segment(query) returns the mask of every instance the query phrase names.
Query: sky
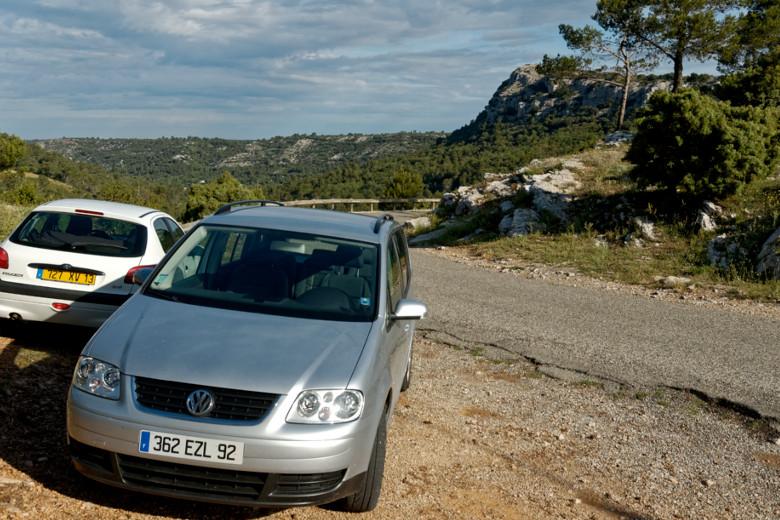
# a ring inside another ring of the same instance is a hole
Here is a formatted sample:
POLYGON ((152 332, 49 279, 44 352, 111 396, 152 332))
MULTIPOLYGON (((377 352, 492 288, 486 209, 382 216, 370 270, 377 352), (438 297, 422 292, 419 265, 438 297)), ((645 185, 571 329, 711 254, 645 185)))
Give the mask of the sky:
POLYGON ((544 55, 569 54, 557 28, 561 22, 584 27, 595 10, 595 0, 298 0, 0 0, 0 131, 27 139, 67 137, 133 138, 184 137, 219 137, 229 139, 259 139, 297 134, 373 134, 407 131, 453 131, 474 119, 517 66, 539 62, 544 55))

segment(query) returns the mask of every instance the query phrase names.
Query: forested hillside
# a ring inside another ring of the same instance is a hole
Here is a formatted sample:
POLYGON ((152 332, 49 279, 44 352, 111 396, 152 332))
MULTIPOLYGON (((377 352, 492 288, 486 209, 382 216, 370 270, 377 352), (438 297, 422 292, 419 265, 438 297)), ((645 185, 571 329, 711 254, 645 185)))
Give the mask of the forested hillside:
POLYGON ((138 204, 163 209, 174 214, 181 214, 186 201, 186 192, 181 188, 117 172, 112 172, 96 165, 84 162, 75 162, 59 154, 45 150, 36 144, 19 141, 22 147, 17 151, 19 158, 14 160, 15 168, 7 169, 0 168, 0 201, 16 205, 34 205, 50 200, 69 197, 91 198, 138 204))
POLYGON ((490 126, 483 126, 480 133, 464 141, 444 142, 430 148, 402 155, 369 161, 362 164, 351 163, 320 176, 292 178, 282 183, 265 186, 268 196, 282 200, 293 199, 344 197, 381 197, 395 173, 404 170, 422 178, 425 188, 419 195, 431 196, 477 182, 488 172, 511 172, 535 158, 568 153, 590 146, 605 135, 605 127, 596 121, 571 118, 561 124, 534 123, 524 126, 512 126, 502 123, 490 126))
POLYGON ((477 181, 487 172, 510 172, 535 158, 572 152, 593 144, 611 127, 608 116, 596 118, 591 110, 565 115, 555 113, 543 118, 529 118, 521 124, 494 121, 475 127, 474 120, 453 138, 447 134, 406 132, 397 134, 321 136, 316 135, 281 137, 257 141, 236 141, 200 138, 122 139, 66 138, 28 143, 28 148, 33 151, 24 162, 31 171, 59 180, 72 177, 74 171, 86 170, 103 172, 136 186, 140 180, 148 182, 155 192, 166 192, 168 199, 164 206, 175 215, 181 215, 187 190, 194 184, 213 182, 226 172, 246 187, 262 189, 266 197, 281 200, 339 197, 382 197, 396 173, 406 171, 424 180, 423 192, 415 195, 434 195, 477 181), (48 164, 69 163, 55 168, 59 173, 53 174, 48 164))
POLYGON ((438 133, 401 132, 392 134, 363 135, 357 134, 323 136, 314 134, 241 141, 212 138, 188 137, 184 138, 132 139, 66 138, 36 141, 43 148, 60 154, 74 161, 95 164, 106 169, 156 181, 186 186, 203 181, 211 182, 226 171, 243 183, 251 186, 280 182, 295 176, 303 177, 320 174, 348 163, 361 163, 371 159, 407 153, 434 145, 448 134, 438 133))

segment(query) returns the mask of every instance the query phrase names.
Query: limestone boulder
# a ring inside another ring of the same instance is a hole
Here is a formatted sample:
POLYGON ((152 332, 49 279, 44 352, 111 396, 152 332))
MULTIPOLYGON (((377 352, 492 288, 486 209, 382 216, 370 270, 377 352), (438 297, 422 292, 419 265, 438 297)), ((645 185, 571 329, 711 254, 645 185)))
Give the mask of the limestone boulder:
POLYGON ((499 231, 503 236, 510 237, 515 237, 530 234, 536 231, 543 231, 547 228, 541 221, 540 215, 536 210, 526 208, 524 209, 517 209, 510 215, 505 216, 499 224, 499 231))
POLYGON ((778 228, 764 243, 758 257, 757 273, 776 279, 780 279, 780 228, 778 228))
POLYGON ((702 231, 716 231, 718 227, 718 220, 723 214, 722 208, 712 202, 708 201, 704 203, 703 208, 698 211, 696 223, 702 231))

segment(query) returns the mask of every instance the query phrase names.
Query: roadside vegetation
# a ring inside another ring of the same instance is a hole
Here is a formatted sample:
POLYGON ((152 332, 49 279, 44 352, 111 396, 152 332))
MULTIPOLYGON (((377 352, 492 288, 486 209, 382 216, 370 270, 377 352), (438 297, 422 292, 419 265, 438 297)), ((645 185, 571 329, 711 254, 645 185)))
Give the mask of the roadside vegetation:
MULTIPOLYGON (((452 223, 437 243, 464 245, 474 254, 522 270, 536 263, 574 269, 589 275, 625 283, 658 286, 668 283, 668 276, 690 279, 677 288, 681 293, 692 286, 722 287, 730 296, 780 301, 780 281, 756 273, 756 258, 763 243, 780 224, 780 5, 774 0, 673 2, 598 0, 593 18, 600 27, 558 27, 574 56, 546 57, 537 70, 555 81, 593 77, 624 84, 623 94, 636 79, 637 70, 661 61, 673 62, 674 70, 671 92, 659 91, 626 123, 623 118, 624 96, 620 99, 616 128, 626 127, 636 132, 630 146, 612 151, 585 151, 579 155, 585 171, 577 172, 582 183, 566 224, 541 211, 545 232, 504 239, 496 231, 503 216, 496 203, 465 221, 452 223), (714 82, 683 81, 683 59, 716 59, 724 75, 714 82), (708 259, 708 246, 717 233, 727 233, 735 252, 724 268, 708 259), (715 201, 723 210, 716 232, 702 231, 695 221, 704 201, 715 201), (654 237, 643 237, 634 216, 654 222, 654 237)), ((514 201, 516 207, 527 207, 521 192, 514 201)))
MULTIPOLYGON (((507 269, 530 270, 542 265, 573 271, 605 280, 658 288, 667 286, 666 277, 689 278, 689 282, 672 288, 684 295, 690 286, 719 289, 726 296, 780 302, 780 282, 755 274, 755 260, 764 242, 780 224, 780 179, 778 175, 748 184, 739 193, 717 200, 724 212, 719 231, 705 232, 696 225, 694 215, 661 213, 658 206, 664 206, 664 192, 645 192, 629 177, 633 166, 624 159, 627 145, 589 149, 575 156, 584 167, 575 173, 582 186, 577 190, 568 225, 549 219, 546 231, 512 238, 502 237, 497 230, 504 213, 499 209, 500 200, 489 202, 475 215, 456 219, 448 211, 439 211, 432 218, 432 226, 414 232, 420 235, 445 225, 445 233, 429 244, 463 248, 468 254, 504 265, 507 269), (707 255, 708 243, 724 230, 737 237, 743 251, 742 260, 731 264, 725 269, 712 265, 707 255), (643 237, 630 218, 638 212, 655 224, 654 240, 643 237), (637 247, 633 239, 641 240, 641 247, 637 247)), ((542 173, 574 157, 566 156, 541 161, 531 173, 542 173)), ((515 197, 515 205, 522 205, 523 193, 515 197)))

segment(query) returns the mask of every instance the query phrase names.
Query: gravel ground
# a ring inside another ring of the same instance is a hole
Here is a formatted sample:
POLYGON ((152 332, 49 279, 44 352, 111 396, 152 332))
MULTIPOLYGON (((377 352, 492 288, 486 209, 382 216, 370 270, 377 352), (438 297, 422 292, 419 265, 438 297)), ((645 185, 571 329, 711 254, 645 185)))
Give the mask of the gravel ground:
POLYGON ((116 490, 84 479, 70 467, 64 442, 65 402, 72 367, 87 336, 79 330, 37 326, 23 328, 0 339, 0 413, 0 518, 182 519, 253 518, 312 520, 349 518, 382 519, 555 519, 780 519, 780 434, 775 425, 703 403, 694 396, 665 389, 622 389, 616 393, 590 381, 567 383, 541 375, 526 361, 498 362, 484 358, 481 351, 444 344, 417 334, 412 387, 402 396, 389 428, 387 460, 382 496, 376 511, 352 516, 323 506, 271 511, 193 503, 116 490))

